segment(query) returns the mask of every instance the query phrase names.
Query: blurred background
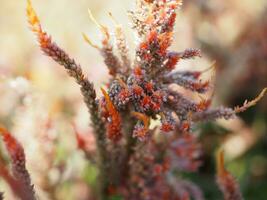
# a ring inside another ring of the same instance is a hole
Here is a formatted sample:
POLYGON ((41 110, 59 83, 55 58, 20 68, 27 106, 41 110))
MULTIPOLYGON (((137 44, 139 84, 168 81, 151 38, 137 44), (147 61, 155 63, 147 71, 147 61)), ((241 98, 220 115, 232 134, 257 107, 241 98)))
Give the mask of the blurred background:
MULTIPOLYGON (((85 160, 83 155, 77 147, 73 124, 79 133, 91 135, 91 131, 88 127, 89 118, 77 85, 66 74, 63 68, 42 54, 38 47, 34 34, 30 31, 25 14, 26 1, 6 0, 0 0, 0 123, 5 125, 23 144, 27 157, 27 165, 37 189, 41 199, 84 199, 91 193, 87 185, 95 186, 97 170, 85 160)), ((172 49, 179 51, 189 48, 200 48, 203 54, 202 58, 180 62, 176 69, 206 69, 215 59, 216 63, 216 79, 214 89, 214 106, 222 104, 231 107, 242 104, 247 99, 253 99, 267 84, 267 0, 186 0, 178 14, 172 49)), ((256 106, 241 114, 238 118, 227 121, 222 120, 212 123, 201 124, 198 129, 204 150, 204 162, 199 172, 195 174, 181 174, 196 182, 203 189, 206 199, 221 199, 222 197, 215 183, 214 152, 221 146, 225 149, 227 167, 236 177, 240 184, 243 193, 246 199, 266 200, 267 192, 267 98, 265 97, 256 106)), ((63 49, 79 62, 89 77, 94 83, 98 93, 100 86, 104 85, 108 74, 98 51, 89 46, 83 41, 82 32, 86 33, 96 44, 100 44, 101 38, 101 33, 89 19, 86 8, 90 8, 96 19, 113 31, 114 27, 108 13, 113 13, 114 17, 123 25, 133 58, 136 41, 136 37, 131 28, 130 20, 127 16, 127 11, 134 8, 134 2, 130 0, 33 0, 33 4, 40 18, 43 27, 63 49)), ((6 184, 0 178, 0 190, 5 192, 6 199, 15 199, 6 184)), ((0 155, 2 162, 7 162, 5 150, 1 148, 0 155)), ((88 148, 94 149, 94 137, 87 137, 91 144, 88 148)), ((206 74, 207 78, 211 77, 211 72, 206 74)))

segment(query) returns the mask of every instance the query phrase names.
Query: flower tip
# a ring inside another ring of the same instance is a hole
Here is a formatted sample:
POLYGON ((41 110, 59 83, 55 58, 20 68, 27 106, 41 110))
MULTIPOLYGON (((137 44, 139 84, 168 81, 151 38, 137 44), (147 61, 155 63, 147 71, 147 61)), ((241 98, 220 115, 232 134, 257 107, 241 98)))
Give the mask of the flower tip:
POLYGON ((267 87, 265 87, 260 93, 257 97, 250 101, 248 101, 246 100, 241 107, 239 106, 235 107, 234 109, 235 113, 238 113, 243 112, 249 108, 256 105, 258 101, 260 101, 264 96, 267 91, 267 87))
POLYGON ((115 108, 108 94, 105 89, 103 89, 102 87, 100 88, 102 93, 103 94, 106 101, 108 105, 109 109, 115 110, 115 108))
POLYGON ((97 21, 93 15, 90 9, 88 7, 88 11, 89 17, 94 24, 100 29, 105 37, 104 42, 105 43, 109 40, 110 36, 108 30, 108 28, 101 24, 97 22, 97 21))
POLYGON ((100 47, 93 43, 85 33, 82 33, 83 38, 85 41, 87 43, 91 46, 97 49, 100 49, 100 47))
POLYGON ((101 87, 100 89, 102 93, 104 96, 108 95, 106 91, 104 91, 106 90, 101 87))
POLYGON ((108 14, 111 19, 113 23, 116 27, 120 27, 119 23, 117 21, 114 17, 112 13, 110 12, 108 12, 108 14))

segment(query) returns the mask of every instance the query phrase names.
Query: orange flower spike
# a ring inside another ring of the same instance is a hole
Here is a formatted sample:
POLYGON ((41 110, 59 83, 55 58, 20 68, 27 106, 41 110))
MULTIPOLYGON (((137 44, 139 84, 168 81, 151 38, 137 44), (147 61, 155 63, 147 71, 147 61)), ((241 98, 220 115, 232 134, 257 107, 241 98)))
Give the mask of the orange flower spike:
POLYGON ((104 97, 106 101, 107 106, 106 106, 108 111, 109 111, 110 114, 114 113, 118 112, 117 111, 110 98, 107 92, 102 88, 101 87, 101 91, 104 96, 104 97))
POLYGON ((113 140, 116 141, 120 138, 121 134, 120 130, 121 128, 121 119, 119 113, 116 109, 107 92, 102 88, 101 89, 101 90, 104 96, 106 103, 106 108, 110 117, 111 117, 111 123, 108 124, 108 137, 113 140))

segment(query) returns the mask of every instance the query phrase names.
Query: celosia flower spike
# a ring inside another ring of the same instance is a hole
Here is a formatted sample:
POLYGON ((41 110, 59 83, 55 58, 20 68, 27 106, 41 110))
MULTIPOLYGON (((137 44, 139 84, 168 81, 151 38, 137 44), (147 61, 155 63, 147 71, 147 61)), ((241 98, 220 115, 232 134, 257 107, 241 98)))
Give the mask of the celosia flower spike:
POLYGON ((222 118, 228 119, 234 117, 236 113, 238 113, 242 112, 246 110, 250 107, 256 105, 257 102, 263 97, 267 90, 267 88, 264 88, 261 92, 255 99, 248 102, 249 101, 245 101, 243 105, 244 106, 238 107, 240 106, 235 107, 234 109, 221 107, 217 108, 213 108, 205 110, 201 112, 194 113, 193 116, 193 121, 206 121, 213 120, 217 119, 222 118))
POLYGON ((170 152, 171 157, 175 157, 172 161, 174 167, 182 171, 189 171, 193 172, 198 170, 202 163, 200 159, 201 155, 201 147, 195 135, 186 132, 176 136, 176 138, 172 139, 171 144, 171 148, 169 154, 170 152))
POLYGON ((9 172, 7 168, 7 167, 4 166, 3 163, 0 163, 0 177, 6 181, 6 182, 9 186, 13 192, 14 194, 22 199, 24 198, 24 191, 21 191, 21 185, 9 172))
POLYGON ((242 104, 244 105, 240 107, 238 106, 234 108, 235 112, 238 113, 243 112, 248 109, 248 108, 256 105, 259 100, 260 102, 260 99, 262 99, 267 91, 267 87, 265 88, 264 88, 258 96, 254 99, 250 101, 247 101, 247 100, 242 104))
POLYGON ((184 52, 180 53, 180 58, 185 59, 189 59, 197 57, 201 57, 201 51, 198 49, 186 49, 184 52))
POLYGON ((219 151, 216 157, 217 167, 217 183, 224 196, 224 200, 243 200, 239 187, 239 186, 234 177, 225 169, 224 164, 224 156, 223 151, 219 151))
POLYGON ((107 92, 102 88, 101 89, 103 96, 104 94, 105 103, 105 107, 108 113, 107 119, 108 123, 107 132, 108 138, 115 142, 121 139, 122 134, 121 133, 121 119, 120 115, 113 104, 107 92))
POLYGON ((108 42, 110 38, 110 35, 108 31, 107 27, 106 27, 103 25, 97 22, 97 21, 94 17, 90 9, 88 7, 88 11, 89 17, 96 26, 100 29, 104 36, 105 37, 103 41, 102 41, 104 46, 105 45, 108 43, 108 42))
MULTIPOLYGON (((162 199, 177 199, 172 189, 167 182, 167 177, 162 165, 166 157, 170 160, 168 169, 177 168, 183 171, 196 171, 201 164, 199 160, 200 152, 200 147, 191 131, 195 122, 223 118, 228 119, 256 104, 263 96, 267 89, 263 90, 261 94, 253 101, 245 102, 243 106, 234 109, 221 107, 209 109, 212 96, 206 99, 202 99, 199 103, 192 100, 177 90, 172 90, 172 85, 176 84, 197 93, 204 93, 209 92, 213 81, 201 81, 201 75, 214 67, 214 63, 205 71, 187 71, 173 72, 180 60, 193 58, 201 56, 200 50, 190 49, 180 52, 176 52, 169 49, 173 41, 173 33, 176 17, 176 10, 181 5, 181 0, 136 0, 137 11, 130 12, 133 22, 133 26, 137 30, 139 38, 132 68, 128 55, 128 50, 122 28, 114 19, 110 13, 110 15, 115 25, 115 37, 120 58, 114 54, 109 31, 106 27, 97 22, 89 9, 88 13, 90 18, 102 32, 103 36, 102 44, 98 47, 83 33, 83 38, 88 44, 99 50, 109 71, 112 76, 108 84, 108 90, 101 89, 104 97, 98 103, 93 85, 85 77, 80 66, 52 41, 50 37, 42 30, 39 20, 31 5, 30 0, 28 0, 27 16, 32 29, 37 35, 42 51, 57 62, 65 67, 71 76, 75 78, 80 86, 86 104, 90 112, 91 120, 94 127, 98 153, 98 159, 100 179, 99 199, 108 199, 108 189, 111 183, 116 185, 117 189, 122 191, 124 199, 149 199, 153 200, 162 199), (151 119, 156 119, 161 113, 161 132, 169 132, 167 136, 155 137, 158 129, 149 129, 151 119), (131 113, 138 120, 132 120, 127 114, 131 113), (132 136, 140 140, 147 139, 145 143, 141 143, 132 136), (111 157, 106 153, 109 148, 111 157), (112 140, 106 143, 106 138, 112 140), (121 175, 119 169, 123 169, 121 175), (101 113, 98 111, 101 106, 101 113)), ((220 156, 218 175, 218 182, 222 190, 227 194, 234 187, 228 186, 228 183, 235 185, 231 176, 223 167, 223 160, 220 156)), ((179 194, 180 199, 190 199, 192 191, 179 194)), ((80 148, 84 149, 86 144, 84 140, 77 135, 80 148)))
POLYGON ((35 200, 35 192, 33 186, 31 182, 30 176, 26 168, 25 163, 26 162, 23 148, 19 142, 3 127, 1 125, 0 129, 0 133, 2 136, 9 155, 11 159, 12 167, 12 174, 14 178, 18 182, 17 185, 21 188, 17 188, 20 196, 22 200, 35 200))
POLYGON ((86 42, 90 44, 92 46, 98 49, 103 57, 106 65, 109 70, 109 74, 113 76, 115 76, 119 73, 123 71, 123 68, 119 60, 115 54, 114 54, 112 45, 110 43, 110 35, 107 27, 97 22, 97 21, 94 17, 90 9, 88 9, 89 18, 91 19, 96 26, 100 29, 103 34, 104 37, 102 41, 102 47, 100 48, 96 45, 94 45, 88 37, 84 35, 83 36, 86 42))
POLYGON ((38 17, 34 9, 33 8, 30 0, 27 0, 27 10, 26 8, 27 13, 28 21, 30 25, 33 32, 37 34, 38 40, 39 43, 42 48, 46 48, 51 41, 50 37, 48 37, 46 32, 43 31, 38 17))
POLYGON ((110 12, 109 11, 109 16, 110 16, 115 26, 115 31, 116 43, 118 51, 119 51, 122 62, 122 66, 127 74, 130 72, 131 65, 131 61, 130 60, 128 47, 125 36, 122 29, 122 26, 119 24, 118 23, 110 12))
POLYGON ((105 168, 102 166, 104 165, 103 160, 106 156, 106 151, 105 140, 106 133, 105 126, 100 115, 98 103, 96 100, 96 93, 93 85, 86 77, 82 70, 81 66, 75 62, 75 60, 70 58, 66 52, 62 49, 54 42, 52 42, 50 37, 48 37, 47 33, 42 30, 41 25, 35 12, 31 5, 31 1, 28 0, 27 11, 28 20, 34 32, 37 33, 38 40, 42 50, 46 55, 50 57, 65 68, 70 76, 73 77, 80 86, 80 89, 89 112, 96 139, 97 147, 99 154, 99 162, 98 164, 101 169, 105 168))

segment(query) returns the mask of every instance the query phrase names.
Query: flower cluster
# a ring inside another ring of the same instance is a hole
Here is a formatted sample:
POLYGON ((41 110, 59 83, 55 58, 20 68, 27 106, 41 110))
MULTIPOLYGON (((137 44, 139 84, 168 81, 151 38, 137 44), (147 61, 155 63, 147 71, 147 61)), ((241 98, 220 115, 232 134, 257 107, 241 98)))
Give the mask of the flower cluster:
MULTIPOLYGON (((201 57, 201 50, 189 48, 179 53, 169 49, 173 41, 176 12, 182 4, 182 0, 136 0, 136 9, 129 12, 133 27, 136 31, 138 36, 138 42, 133 60, 130 59, 127 43, 122 28, 110 13, 110 16, 115 25, 115 48, 111 42, 111 34, 107 27, 97 22, 89 9, 89 16, 103 34, 101 46, 95 45, 88 36, 83 34, 85 41, 100 52, 111 76, 106 89, 101 88, 103 96, 98 99, 93 85, 83 72, 82 67, 54 42, 50 36, 44 31, 30 1, 28 0, 27 15, 31 29, 36 34, 39 45, 43 52, 65 68, 70 76, 74 78, 79 85, 85 103, 89 112, 96 144, 95 151, 96 156, 91 156, 86 139, 76 131, 77 146, 84 151, 88 160, 93 161, 99 169, 98 188, 95 199, 107 199, 113 195, 122 195, 125 199, 134 200, 142 199, 147 200, 188 200, 192 198, 199 200, 204 199, 200 189, 194 184, 188 181, 174 178, 172 174, 174 170, 191 172, 195 172, 201 164, 201 146, 196 135, 191 132, 196 123, 220 118, 229 119, 257 103, 264 95, 267 89, 263 90, 255 100, 245 102, 243 106, 232 109, 223 107, 211 108, 211 98, 196 101, 187 97, 180 91, 173 89, 172 85, 178 85, 197 94, 203 94, 208 92, 212 86, 211 81, 204 81, 200 78, 205 71, 179 71, 175 70, 181 60, 201 57), (155 128, 151 128, 152 120, 159 125, 155 128), (114 48, 118 49, 118 55, 114 53, 114 48)), ((29 176, 25 168, 25 157, 22 148, 6 130, 1 130, 13 163, 13 174, 17 180, 23 180, 24 191, 28 191, 27 195, 32 195, 28 199, 34 199, 34 192, 30 182, 29 176)), ((225 199, 242 199, 238 186, 230 174, 223 167, 222 155, 219 155, 218 183, 225 196, 225 199)))

